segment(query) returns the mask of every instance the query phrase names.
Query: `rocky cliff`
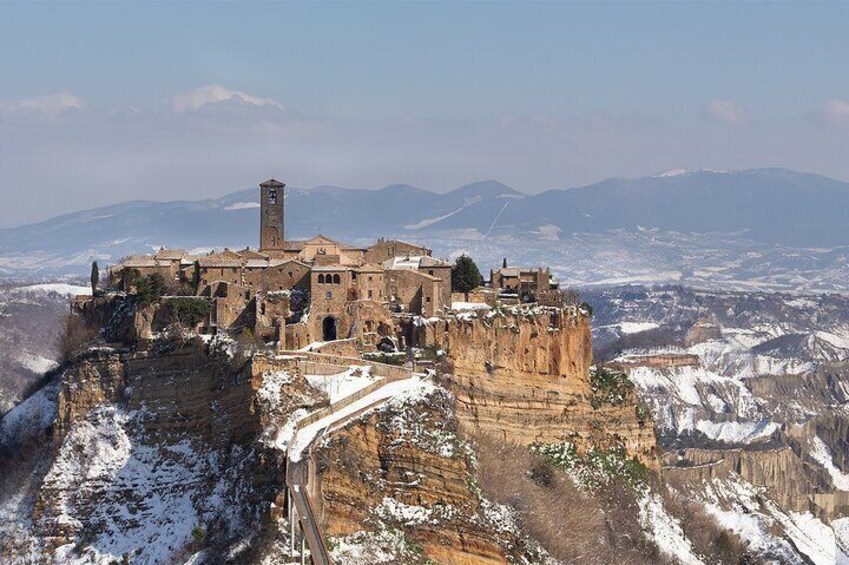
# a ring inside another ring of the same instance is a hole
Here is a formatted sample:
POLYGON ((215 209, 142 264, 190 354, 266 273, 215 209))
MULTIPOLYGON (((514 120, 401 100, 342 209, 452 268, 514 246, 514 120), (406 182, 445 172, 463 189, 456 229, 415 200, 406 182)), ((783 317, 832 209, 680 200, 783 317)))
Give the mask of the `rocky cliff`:
POLYGON ((406 556, 404 562, 417 562, 416 554, 441 564, 507 564, 508 557, 527 561, 528 550, 516 532, 496 522, 494 506, 482 497, 476 483, 473 453, 456 435, 456 422, 453 416, 453 400, 446 390, 434 387, 429 395, 412 399, 398 399, 341 430, 326 441, 320 452, 321 496, 323 521, 341 563, 353 558, 352 549, 356 548, 357 554, 380 547, 388 539, 394 540, 395 552, 406 556))
POLYGON ((629 392, 611 402, 596 401, 590 373, 592 358, 592 337, 589 316, 572 309, 514 308, 479 314, 464 313, 448 319, 428 321, 421 331, 428 343, 446 352, 453 367, 451 389, 457 397, 458 417, 462 426, 520 444, 573 442, 581 449, 595 446, 605 448, 621 445, 633 456, 652 466, 656 460, 653 429, 638 417, 634 396, 629 392))
POLYGON ((106 349, 89 351, 29 401, 33 405, 3 421, 3 469, 13 469, 18 462, 26 468, 12 473, 0 491, 0 507, 11 519, 0 530, 0 550, 5 562, 96 562, 166 563, 183 562, 193 556, 200 562, 221 560, 240 563, 255 553, 265 530, 274 529, 274 504, 284 492, 284 456, 268 440, 295 410, 311 409, 326 403, 326 395, 309 387, 301 375, 286 372, 265 358, 243 359, 215 343, 192 340, 184 347, 159 355, 146 351, 120 353, 106 349), (17 453, 28 454, 19 461, 9 458, 17 453))

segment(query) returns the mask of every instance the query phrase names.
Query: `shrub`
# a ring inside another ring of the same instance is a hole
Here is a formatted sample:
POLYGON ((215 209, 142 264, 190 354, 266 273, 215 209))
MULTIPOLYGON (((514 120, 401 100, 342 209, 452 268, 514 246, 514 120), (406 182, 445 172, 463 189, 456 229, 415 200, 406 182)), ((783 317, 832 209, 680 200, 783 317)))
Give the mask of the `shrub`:
POLYGON ((165 290, 165 281, 161 274, 155 273, 139 279, 135 281, 136 294, 141 305, 146 306, 158 302, 163 295, 165 290))
POLYGON ((208 319, 211 309, 211 305, 208 300, 200 298, 181 298, 168 299, 167 303, 169 318, 172 323, 176 323, 189 328, 194 328, 200 323, 208 319))
POLYGON ((605 368, 604 366, 595 366, 590 368, 590 382, 591 394, 590 401, 593 408, 597 408, 603 404, 611 404, 617 406, 624 403, 632 397, 634 387, 625 373, 605 368))
MULTIPOLYGON (((654 548, 646 544, 640 530, 635 496, 632 489, 609 490, 601 494, 583 491, 576 486, 568 474, 527 448, 505 442, 489 436, 475 437, 475 447, 480 477, 480 488, 489 499, 509 508, 522 532, 540 543, 554 558, 566 563, 590 564, 603 563, 636 564, 656 563, 654 548)), ((542 562, 540 558, 530 562, 542 562)))
POLYGON ((748 550, 745 543, 737 534, 722 527, 705 509, 703 505, 679 493, 688 491, 689 486, 685 484, 677 484, 673 481, 674 490, 665 485, 653 485, 654 489, 661 493, 665 508, 669 514, 678 519, 685 535, 692 543, 696 552, 705 558, 707 563, 718 564, 739 564, 754 563, 754 558, 748 550))
POLYGON ((64 364, 70 361, 97 337, 97 332, 93 329, 77 314, 70 313, 66 315, 63 326, 57 340, 57 349, 60 363, 64 364))
POLYGON ((576 447, 571 441, 555 444, 546 444, 536 443, 531 446, 532 451, 544 457, 554 465, 568 471, 577 483, 590 489, 598 489, 613 482, 622 481, 638 490, 647 486, 649 475, 647 467, 636 458, 628 458, 626 450, 621 446, 616 446, 606 450, 595 447, 586 450, 583 455, 579 455, 576 447))

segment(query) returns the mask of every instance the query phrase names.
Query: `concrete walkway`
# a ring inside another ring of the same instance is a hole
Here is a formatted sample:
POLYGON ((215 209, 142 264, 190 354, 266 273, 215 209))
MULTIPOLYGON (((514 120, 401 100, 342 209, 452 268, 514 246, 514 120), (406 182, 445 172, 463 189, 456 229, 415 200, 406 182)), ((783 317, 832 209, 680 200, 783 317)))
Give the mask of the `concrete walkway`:
MULTIPOLYGON (((314 414, 308 415, 296 424, 295 432, 287 450, 287 488, 310 551, 312 563, 316 565, 331 565, 330 556, 311 503, 308 492, 309 485, 315 478, 310 476, 310 457, 312 449, 323 433, 339 429, 365 412, 400 394, 412 391, 423 385, 423 376, 411 374, 408 370, 406 378, 384 378, 314 414)), ((361 361, 363 367, 370 364, 365 361, 361 361)))

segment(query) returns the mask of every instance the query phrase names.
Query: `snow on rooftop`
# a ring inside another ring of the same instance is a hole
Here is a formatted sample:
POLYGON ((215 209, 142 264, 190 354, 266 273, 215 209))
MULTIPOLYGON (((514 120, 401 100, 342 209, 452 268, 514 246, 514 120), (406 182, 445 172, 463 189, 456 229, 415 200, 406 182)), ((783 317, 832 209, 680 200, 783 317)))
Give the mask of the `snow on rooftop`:
POLYGON ((461 302, 452 302, 451 307, 452 310, 457 311, 482 310, 488 310, 492 307, 485 303, 461 302))

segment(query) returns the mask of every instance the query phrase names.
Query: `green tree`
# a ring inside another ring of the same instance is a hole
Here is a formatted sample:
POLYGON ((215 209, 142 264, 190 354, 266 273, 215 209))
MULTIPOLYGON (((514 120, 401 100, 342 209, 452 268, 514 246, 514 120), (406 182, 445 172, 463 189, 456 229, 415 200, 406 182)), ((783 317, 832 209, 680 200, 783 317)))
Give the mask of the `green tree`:
POLYGON ((195 261, 193 267, 193 273, 191 285, 194 292, 196 295, 200 285, 200 266, 198 261, 195 261))
POLYGON ((97 294, 98 290, 97 289, 99 282, 100 275, 97 261, 93 261, 91 267, 91 271, 90 278, 92 293, 93 296, 97 294))
POLYGON ((165 281, 162 275, 158 273, 155 273, 143 278, 138 279, 135 284, 137 294, 142 305, 148 305, 158 301, 163 295, 165 291, 165 281))
POLYGON ((479 270, 472 258, 464 254, 456 259, 452 272, 452 291, 459 292, 468 292, 482 285, 484 280, 479 270))

